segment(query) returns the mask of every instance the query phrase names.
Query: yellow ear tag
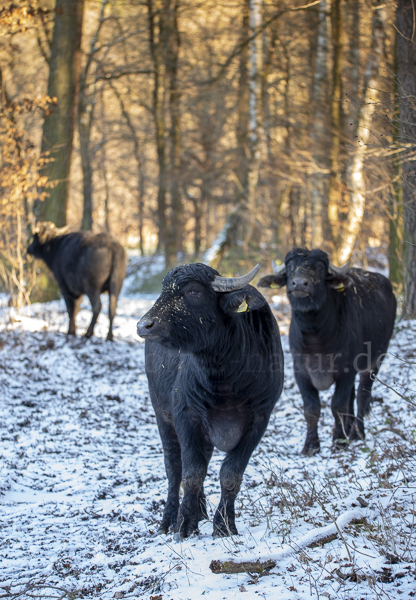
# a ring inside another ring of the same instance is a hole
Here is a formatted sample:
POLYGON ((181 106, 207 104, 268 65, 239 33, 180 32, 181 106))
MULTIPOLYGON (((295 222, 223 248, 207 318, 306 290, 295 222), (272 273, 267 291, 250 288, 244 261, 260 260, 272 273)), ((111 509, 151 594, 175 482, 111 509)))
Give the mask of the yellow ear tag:
POLYGON ((279 285, 275 283, 271 283, 269 287, 272 289, 278 289, 280 286, 279 285))
POLYGON ((249 310, 249 308, 245 298, 244 299, 240 305, 239 306, 237 310, 238 314, 239 313, 245 312, 249 310))
POLYGON ((333 289, 337 290, 335 291, 341 292, 345 290, 345 287, 343 283, 341 283, 333 289))

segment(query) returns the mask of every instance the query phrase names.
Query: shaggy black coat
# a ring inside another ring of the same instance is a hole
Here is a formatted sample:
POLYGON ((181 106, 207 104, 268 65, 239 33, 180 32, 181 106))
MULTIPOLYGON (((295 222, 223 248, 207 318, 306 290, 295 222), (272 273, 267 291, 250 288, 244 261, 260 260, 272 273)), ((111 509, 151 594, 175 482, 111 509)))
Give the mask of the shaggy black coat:
POLYGON ((168 496, 160 529, 165 534, 172 526, 181 538, 198 530, 198 522, 207 514, 203 485, 214 446, 226 453, 220 472, 221 500, 214 517, 214 537, 236 534, 234 503, 250 456, 264 434, 273 408, 281 393, 283 382, 283 357, 278 327, 266 300, 256 289, 249 285, 240 290, 225 293, 213 291, 211 283, 218 272, 204 264, 190 264, 172 269, 164 279, 162 292, 155 304, 138 324, 138 334, 146 339, 146 369, 151 397, 163 446, 168 484, 168 496), (183 481, 184 496, 180 506, 178 491, 183 481))
POLYGON ((292 311, 289 339, 294 362, 295 377, 304 401, 304 410, 307 426, 307 435, 302 454, 311 455, 319 451, 320 447, 317 427, 320 415, 319 391, 328 389, 335 382, 335 390, 332 400, 332 410, 335 421, 333 440, 339 446, 345 444, 345 439, 365 438, 364 417, 369 409, 372 385, 388 347, 393 330, 396 311, 396 302, 390 281, 381 274, 354 268, 349 269, 345 274, 332 275, 327 254, 320 250, 309 250, 297 248, 288 253, 285 259, 286 271, 280 275, 268 275, 259 281, 259 287, 278 287, 286 285, 292 311), (361 376, 357 394, 357 413, 354 417, 355 379, 357 373, 361 376))
POLYGON ((89 232, 80 231, 64 233, 60 229, 56 229, 45 223, 35 235, 27 250, 28 254, 43 260, 52 272, 56 279, 66 304, 69 317, 69 325, 68 334, 75 335, 76 331, 75 319, 80 307, 83 295, 87 295, 91 303, 93 314, 91 322, 85 335, 88 338, 92 336, 95 324, 101 309, 100 293, 109 292, 109 318, 110 322, 107 340, 113 340, 112 329, 118 298, 126 272, 126 257, 125 252, 121 245, 107 233, 93 234, 89 232))

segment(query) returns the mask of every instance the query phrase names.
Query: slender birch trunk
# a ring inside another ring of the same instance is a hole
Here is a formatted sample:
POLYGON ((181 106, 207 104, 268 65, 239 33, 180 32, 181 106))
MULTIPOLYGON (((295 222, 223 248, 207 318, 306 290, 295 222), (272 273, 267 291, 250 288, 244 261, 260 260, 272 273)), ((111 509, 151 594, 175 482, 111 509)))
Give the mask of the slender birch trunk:
POLYGON ((359 107, 357 132, 358 144, 352 152, 349 159, 346 176, 349 198, 349 209, 346 226, 337 254, 337 259, 340 264, 345 263, 349 258, 360 230, 365 208, 365 198, 366 192, 364 174, 364 162, 371 129, 372 118, 376 105, 380 65, 383 57, 384 47, 386 14, 383 7, 373 6, 372 31, 372 44, 365 72, 363 96, 359 107))

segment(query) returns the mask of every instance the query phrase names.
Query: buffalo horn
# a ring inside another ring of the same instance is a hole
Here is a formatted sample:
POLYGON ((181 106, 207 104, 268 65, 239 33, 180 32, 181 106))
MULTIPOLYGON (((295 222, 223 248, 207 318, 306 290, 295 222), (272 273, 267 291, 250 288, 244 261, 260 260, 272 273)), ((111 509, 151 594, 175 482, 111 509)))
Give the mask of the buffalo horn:
POLYGON ((228 292, 237 290, 241 289, 247 285, 251 281, 252 281, 260 269, 261 265, 259 262, 251 271, 244 275, 240 277, 226 277, 216 276, 211 284, 214 290, 218 292, 228 292))
POLYGON ((345 275, 349 269, 349 262, 347 262, 347 263, 340 267, 335 266, 331 263, 329 263, 328 273, 332 275, 339 276, 345 275))
POLYGON ((272 269, 274 274, 279 275, 284 275, 286 272, 286 267, 285 263, 279 266, 273 259, 272 261, 272 269))

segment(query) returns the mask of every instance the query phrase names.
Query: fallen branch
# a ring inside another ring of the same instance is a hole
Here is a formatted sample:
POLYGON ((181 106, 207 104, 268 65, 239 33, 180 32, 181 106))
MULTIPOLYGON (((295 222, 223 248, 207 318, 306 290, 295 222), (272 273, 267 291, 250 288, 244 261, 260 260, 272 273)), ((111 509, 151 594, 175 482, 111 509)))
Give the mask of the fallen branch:
POLYGON ((306 548, 312 548, 317 546, 321 546, 338 538, 341 531, 351 524, 358 524, 362 522, 365 516, 363 509, 357 509, 344 512, 334 523, 327 526, 315 529, 309 532, 290 545, 284 545, 280 551, 273 555, 266 557, 259 557, 253 560, 247 557, 242 557, 234 559, 215 560, 211 561, 210 566, 211 571, 217 574, 221 573, 228 574, 241 573, 245 572, 252 573, 260 573, 274 568, 279 561, 306 548))

